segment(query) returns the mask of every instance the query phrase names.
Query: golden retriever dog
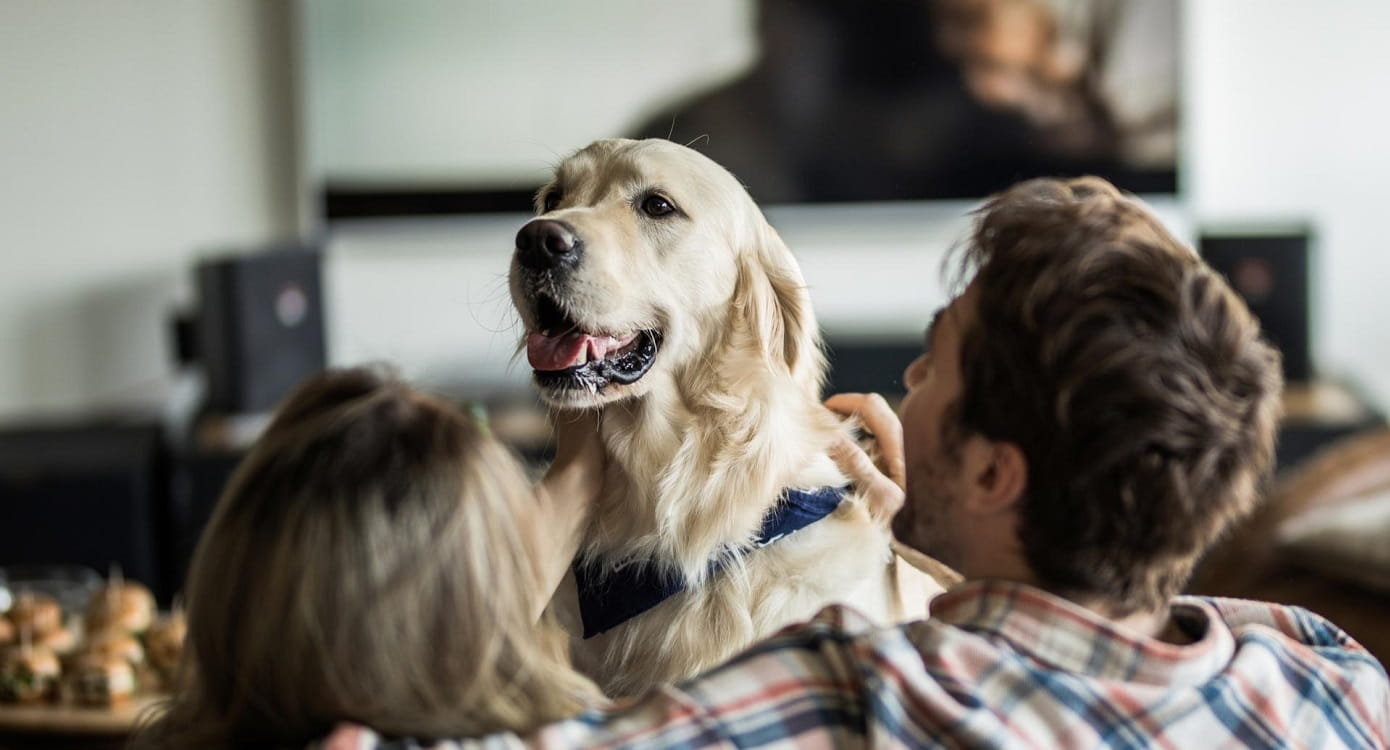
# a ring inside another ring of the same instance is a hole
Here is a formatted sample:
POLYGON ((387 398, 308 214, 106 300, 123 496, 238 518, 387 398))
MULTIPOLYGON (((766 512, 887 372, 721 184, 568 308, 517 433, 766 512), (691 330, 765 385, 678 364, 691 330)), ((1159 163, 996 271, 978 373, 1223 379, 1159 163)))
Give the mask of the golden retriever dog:
POLYGON ((838 601, 885 622, 924 615, 927 601, 941 586, 893 554, 886 519, 873 517, 863 498, 843 489, 848 482, 827 453, 849 427, 820 403, 825 365, 819 332, 797 261, 732 174, 692 149, 656 140, 600 140, 565 159, 536 198, 537 215, 519 231, 510 273, 511 296, 526 331, 523 345, 543 399, 557 409, 601 409, 601 434, 610 458, 603 491, 588 524, 574 568, 551 604, 574 634, 574 661, 612 696, 630 695, 713 667, 754 641, 838 601), (777 525, 817 502, 824 517, 802 526, 777 525))

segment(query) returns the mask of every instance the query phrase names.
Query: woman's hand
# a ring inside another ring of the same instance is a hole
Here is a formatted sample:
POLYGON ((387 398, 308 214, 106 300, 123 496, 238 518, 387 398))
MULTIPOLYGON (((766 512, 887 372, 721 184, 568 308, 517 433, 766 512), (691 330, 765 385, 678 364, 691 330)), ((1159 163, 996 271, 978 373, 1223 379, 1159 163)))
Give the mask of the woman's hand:
POLYGON ((544 548, 537 551, 540 563, 543 598, 536 610, 538 615, 564 576, 577 551, 584 526, 602 488, 607 459, 599 428, 599 416, 596 410, 552 412, 552 422, 556 438, 556 454, 544 476, 536 486, 535 493, 540 506, 544 548))
POLYGON ((842 436, 831 448, 831 456, 865 498, 871 515, 875 520, 887 524, 902 506, 905 498, 905 465, 901 422, 883 397, 877 394, 846 393, 833 396, 825 402, 826 407, 843 416, 859 419, 867 433, 875 439, 879 453, 877 463, 858 445, 847 436, 842 436))
POLYGON ((554 486, 569 496, 562 500, 571 505, 581 505, 586 511, 596 499, 601 489, 607 459, 599 428, 599 413, 595 410, 552 412, 552 424, 556 439, 556 454, 541 483, 548 488, 554 486))

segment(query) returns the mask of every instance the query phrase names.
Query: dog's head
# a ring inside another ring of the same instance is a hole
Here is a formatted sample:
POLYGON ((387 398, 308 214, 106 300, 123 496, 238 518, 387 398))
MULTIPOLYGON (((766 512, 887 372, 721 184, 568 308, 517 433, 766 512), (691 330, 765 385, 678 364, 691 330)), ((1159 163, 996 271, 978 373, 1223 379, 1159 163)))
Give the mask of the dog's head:
POLYGON ((599 140, 566 159, 536 198, 537 216, 519 230, 510 273, 511 297, 526 329, 524 346, 542 396, 557 407, 589 407, 642 396, 660 377, 678 377, 692 368, 711 367, 731 349, 748 356, 751 365, 786 375, 817 397, 824 368, 818 333, 798 264, 738 181, 727 171, 699 153, 665 140, 599 140))

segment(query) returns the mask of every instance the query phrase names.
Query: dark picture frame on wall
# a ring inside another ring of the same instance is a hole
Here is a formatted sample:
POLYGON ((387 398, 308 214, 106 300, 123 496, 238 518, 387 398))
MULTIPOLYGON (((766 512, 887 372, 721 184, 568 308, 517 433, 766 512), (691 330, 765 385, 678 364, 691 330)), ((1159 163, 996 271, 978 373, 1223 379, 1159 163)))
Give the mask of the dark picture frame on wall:
POLYGON ((977 199, 1030 176, 1100 175, 1128 191, 1147 195, 1176 193, 1178 186, 1180 1, 1176 0, 719 0, 731 16, 726 33, 744 39, 742 63, 711 77, 670 75, 669 89, 658 82, 616 105, 602 94, 624 89, 643 69, 670 62, 679 50, 647 49, 672 37, 667 14, 624 13, 631 0, 601 0, 587 16, 522 24, 527 4, 466 3, 452 8, 409 2, 410 20, 382 15, 361 0, 305 0, 310 53, 307 79, 309 105, 334 110, 311 118, 309 151, 320 154, 309 175, 323 218, 525 212, 548 167, 562 154, 598 137, 661 137, 690 144, 733 171, 762 205, 977 199), (403 151, 437 139, 442 149, 435 160, 420 150, 413 165, 358 158, 351 144, 405 144, 403 151), (458 156, 507 151, 527 154, 494 169, 471 169, 458 156), (505 84, 515 60, 551 72, 505 84), (452 138, 445 125, 464 130, 481 121, 496 121, 498 127, 452 138), (410 48, 394 43, 408 22, 414 31, 410 48), (372 87, 388 73, 394 85, 387 91, 372 87), (376 119, 351 115, 385 111, 395 116, 376 119), (609 122, 584 132, 575 122, 609 122), (524 124, 525 138, 505 123, 524 124), (423 91, 413 100, 401 91, 423 91))

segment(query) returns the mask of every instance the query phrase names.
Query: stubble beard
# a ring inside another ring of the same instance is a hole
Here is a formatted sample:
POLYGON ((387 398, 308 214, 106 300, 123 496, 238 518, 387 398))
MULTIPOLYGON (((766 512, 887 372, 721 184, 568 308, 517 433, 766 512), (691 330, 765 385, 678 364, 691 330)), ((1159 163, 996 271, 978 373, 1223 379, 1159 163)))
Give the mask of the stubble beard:
POLYGON ((894 535, 900 542, 953 568, 960 570, 962 553, 960 541, 951 519, 954 515, 958 496, 948 462, 942 456, 930 466, 922 467, 918 477, 910 477, 904 506, 891 522, 894 535))

